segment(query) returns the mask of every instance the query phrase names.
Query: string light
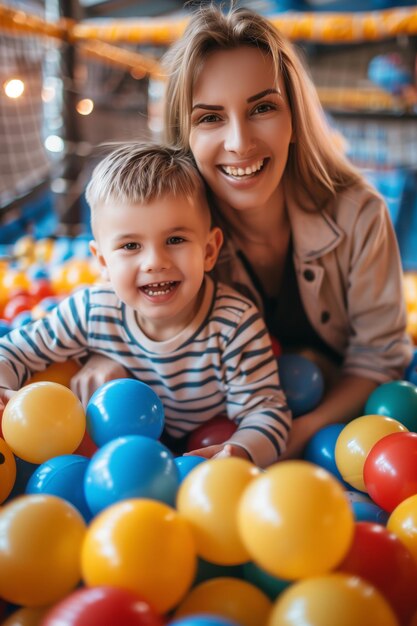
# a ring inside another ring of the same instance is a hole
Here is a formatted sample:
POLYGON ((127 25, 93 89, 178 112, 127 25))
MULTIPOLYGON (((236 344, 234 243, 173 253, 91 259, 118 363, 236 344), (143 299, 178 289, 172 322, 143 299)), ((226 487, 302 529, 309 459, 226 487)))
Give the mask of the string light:
POLYGON ((9 80, 4 83, 4 91, 6 95, 10 98, 15 99, 19 98, 23 93, 25 88, 25 84, 22 80, 13 78, 9 80))

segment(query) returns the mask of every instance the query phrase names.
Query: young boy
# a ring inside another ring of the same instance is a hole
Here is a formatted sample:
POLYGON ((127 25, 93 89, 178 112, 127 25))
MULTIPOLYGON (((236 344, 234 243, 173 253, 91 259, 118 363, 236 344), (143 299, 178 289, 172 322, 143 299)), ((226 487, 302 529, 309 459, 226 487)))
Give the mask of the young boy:
POLYGON ((93 352, 115 359, 135 377, 150 385, 164 404, 166 432, 172 437, 181 438, 214 416, 224 413, 238 425, 237 430, 225 444, 194 451, 207 457, 235 455, 244 457, 263 467, 275 462, 284 451, 291 422, 291 415, 279 383, 277 368, 268 333, 259 312, 251 302, 230 288, 213 282, 208 274, 215 264, 222 242, 221 230, 211 225, 210 212, 201 179, 190 156, 176 150, 158 145, 137 143, 120 145, 96 167, 85 193, 90 206, 94 239, 90 248, 107 277, 109 283, 80 289, 61 302, 45 317, 10 333, 0 341, 0 398, 6 399, 12 390, 17 390, 33 372, 44 369, 50 363, 81 357, 93 352))

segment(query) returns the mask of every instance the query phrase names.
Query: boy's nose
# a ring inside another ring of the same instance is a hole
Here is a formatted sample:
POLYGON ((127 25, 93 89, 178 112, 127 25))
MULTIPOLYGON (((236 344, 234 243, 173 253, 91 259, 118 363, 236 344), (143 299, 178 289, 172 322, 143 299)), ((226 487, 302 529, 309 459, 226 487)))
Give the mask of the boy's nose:
POLYGON ((145 253, 145 255, 142 261, 142 270, 146 272, 156 272, 160 271, 169 267, 169 261, 167 255, 163 254, 162 251, 153 248, 149 248, 145 253))

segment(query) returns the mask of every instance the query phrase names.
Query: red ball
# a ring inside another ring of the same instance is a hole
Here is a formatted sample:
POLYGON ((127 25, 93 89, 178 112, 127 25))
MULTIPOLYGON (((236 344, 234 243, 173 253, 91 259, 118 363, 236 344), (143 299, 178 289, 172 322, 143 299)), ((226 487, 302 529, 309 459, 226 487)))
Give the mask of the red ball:
POLYGON ((28 294, 20 294, 10 299, 5 306, 3 312, 3 316, 7 321, 11 321, 20 313, 24 311, 30 311, 34 307, 36 303, 36 299, 32 296, 28 294))
POLYGON ((115 626, 163 626, 163 622, 160 616, 150 607, 148 603, 132 591, 120 588, 104 586, 84 588, 75 591, 57 604, 47 613, 42 622, 42 626, 101 626, 108 624, 115 626))
POLYGON ((358 576, 366 580, 382 593, 386 600, 390 603, 398 618, 401 626, 408 626, 410 620, 417 608, 417 564, 410 552, 397 536, 381 525, 367 522, 357 522, 355 526, 354 537, 350 549, 338 569, 343 572, 358 576))
POLYGON ((35 298, 36 302, 38 302, 48 297, 54 296, 55 292, 52 287, 49 280, 45 279, 42 279, 35 281, 30 285, 29 290, 29 294, 35 298))
POLYGON ((187 443, 187 451, 193 451, 205 447, 222 443, 229 439, 232 434, 236 431, 237 427, 235 423, 225 416, 220 415, 211 419, 200 426, 190 434, 187 443))
POLYGON ((417 433, 411 432, 396 432, 388 435, 379 440, 371 449, 364 463, 363 474, 365 485, 368 493, 372 500, 386 511, 391 512, 405 499, 417 493, 417 433))

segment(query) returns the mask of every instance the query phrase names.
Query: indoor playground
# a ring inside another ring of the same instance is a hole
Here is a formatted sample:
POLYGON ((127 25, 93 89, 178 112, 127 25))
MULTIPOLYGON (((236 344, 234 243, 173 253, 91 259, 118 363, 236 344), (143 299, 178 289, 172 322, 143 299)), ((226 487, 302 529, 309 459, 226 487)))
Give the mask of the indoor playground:
MULTIPOLYGON (((278 462, 263 468, 240 457, 206 459, 197 455, 180 455, 162 439, 165 422, 164 403, 151 386, 135 378, 117 378, 101 384, 84 407, 69 385, 85 363, 70 358, 34 373, 6 403, 0 423, 0 623, 4 626, 417 626, 417 8, 414 1, 364 0, 239 0, 237 4, 262 14, 295 45, 309 71, 332 132, 333 141, 385 200, 398 244, 402 267, 407 327, 414 354, 401 379, 379 384, 369 395, 360 415, 345 423, 337 420, 313 433, 299 458, 278 462)), ((44 318, 65 298, 82 287, 102 284, 102 270, 90 250, 90 210, 84 193, 94 167, 114 142, 162 140, 165 76, 161 57, 183 34, 193 10, 208 2, 172 0, 0 0, 0 338, 44 318)), ((280 379, 294 421, 318 407, 326 392, 326 373, 309 353, 288 353, 272 338, 280 379)), ((236 423, 221 413, 190 432, 185 445, 188 452, 227 441, 237 430, 236 423)))

